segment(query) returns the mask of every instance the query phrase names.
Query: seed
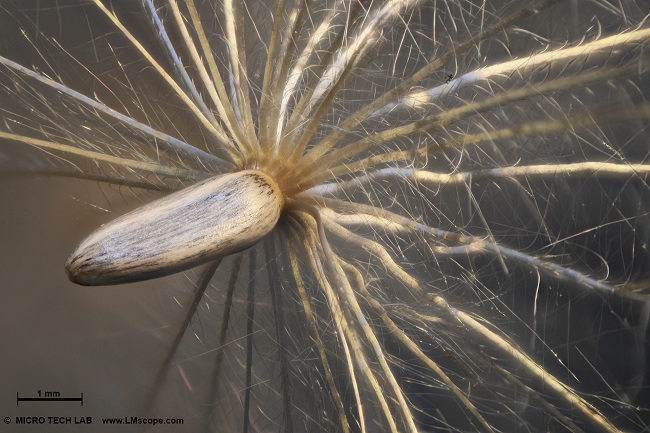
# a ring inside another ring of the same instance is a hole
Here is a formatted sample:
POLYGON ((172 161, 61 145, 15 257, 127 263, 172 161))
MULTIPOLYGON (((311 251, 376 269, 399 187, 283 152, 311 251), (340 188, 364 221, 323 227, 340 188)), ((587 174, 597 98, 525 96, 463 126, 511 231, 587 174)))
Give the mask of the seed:
POLYGON ((66 262, 66 271, 71 281, 83 285, 98 285, 119 284, 144 280, 168 275, 189 269, 250 247, 266 235, 276 225, 284 202, 279 187, 271 177, 259 171, 245 170, 234 173, 216 176, 152 202, 108 223, 91 234, 75 249, 66 262))

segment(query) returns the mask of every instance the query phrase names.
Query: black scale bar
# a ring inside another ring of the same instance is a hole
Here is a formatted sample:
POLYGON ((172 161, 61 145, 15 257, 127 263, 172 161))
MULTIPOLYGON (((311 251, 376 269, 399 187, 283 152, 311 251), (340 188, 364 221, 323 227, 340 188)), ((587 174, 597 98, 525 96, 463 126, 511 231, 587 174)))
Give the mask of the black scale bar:
POLYGON ((17 393, 17 407, 21 401, 24 402, 48 401, 74 402, 80 402, 83 407, 83 392, 80 397, 23 397, 19 397, 19 393, 17 393))

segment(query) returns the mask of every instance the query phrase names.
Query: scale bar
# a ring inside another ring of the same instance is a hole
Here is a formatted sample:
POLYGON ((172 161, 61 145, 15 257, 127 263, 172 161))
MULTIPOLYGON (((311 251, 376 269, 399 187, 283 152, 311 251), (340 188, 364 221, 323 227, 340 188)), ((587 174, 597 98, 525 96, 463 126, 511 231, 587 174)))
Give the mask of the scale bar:
POLYGON ((21 401, 24 402, 50 401, 71 402, 80 402, 83 407, 83 392, 80 397, 19 397, 19 395, 17 392, 17 407, 21 401))

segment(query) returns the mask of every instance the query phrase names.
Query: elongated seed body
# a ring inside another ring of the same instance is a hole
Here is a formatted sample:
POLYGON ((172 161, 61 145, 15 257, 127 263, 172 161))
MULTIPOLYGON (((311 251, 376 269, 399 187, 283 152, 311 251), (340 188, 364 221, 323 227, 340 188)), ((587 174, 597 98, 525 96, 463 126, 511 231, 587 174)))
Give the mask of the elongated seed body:
POLYGON ((145 205, 106 224, 91 234, 72 252, 66 263, 66 271, 70 280, 80 285, 101 285, 118 284, 155 278, 179 272, 244 249, 254 244, 272 230, 279 218, 283 204, 283 196, 277 183, 262 171, 246 170, 240 172, 213 177, 145 205))

